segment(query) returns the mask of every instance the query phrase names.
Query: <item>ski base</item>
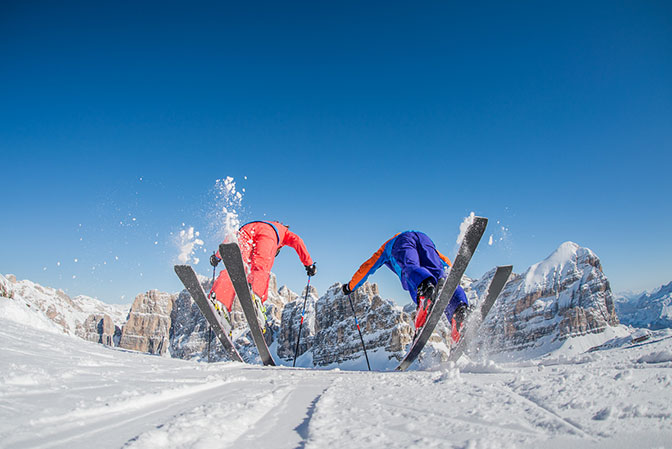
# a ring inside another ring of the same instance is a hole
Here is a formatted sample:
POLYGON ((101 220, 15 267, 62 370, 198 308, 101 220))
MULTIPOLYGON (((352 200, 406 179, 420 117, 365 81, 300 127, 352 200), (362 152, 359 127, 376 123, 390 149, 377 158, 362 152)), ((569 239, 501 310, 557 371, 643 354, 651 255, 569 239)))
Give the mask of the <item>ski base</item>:
POLYGON ((231 326, 220 318, 212 303, 207 297, 192 267, 188 265, 175 265, 174 269, 177 275, 208 322, 220 341, 231 360, 236 361, 243 362, 243 360, 229 337, 231 330, 231 326))
POLYGON ((219 253, 224 263, 230 278, 239 300, 250 329, 253 340, 258 350, 262 363, 268 366, 275 366, 275 362, 269 350, 264 337, 264 332, 259 322, 257 308, 254 303, 247 279, 240 249, 236 243, 225 243, 219 245, 219 253))

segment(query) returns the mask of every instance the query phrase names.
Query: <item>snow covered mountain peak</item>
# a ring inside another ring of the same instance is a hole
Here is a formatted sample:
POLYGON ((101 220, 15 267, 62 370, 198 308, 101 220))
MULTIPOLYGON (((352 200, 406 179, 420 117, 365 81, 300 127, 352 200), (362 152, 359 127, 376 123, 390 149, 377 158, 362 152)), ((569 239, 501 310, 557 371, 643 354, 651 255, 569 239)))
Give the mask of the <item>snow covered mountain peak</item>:
POLYGON ((578 269, 581 260, 587 260, 599 263, 597 256, 588 248, 584 248, 574 242, 568 241, 563 243, 552 253, 544 260, 533 265, 528 269, 524 276, 525 282, 524 286, 525 292, 531 292, 545 287, 549 281, 554 281, 578 269))

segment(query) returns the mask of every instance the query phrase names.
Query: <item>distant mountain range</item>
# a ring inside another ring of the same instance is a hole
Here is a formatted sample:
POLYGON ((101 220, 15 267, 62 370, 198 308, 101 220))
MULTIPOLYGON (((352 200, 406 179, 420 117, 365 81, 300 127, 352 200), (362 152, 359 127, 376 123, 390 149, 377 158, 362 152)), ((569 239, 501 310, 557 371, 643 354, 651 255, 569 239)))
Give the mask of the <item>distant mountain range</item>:
POLYGON ((630 295, 622 294, 616 296, 615 301, 616 307, 621 323, 638 328, 647 328, 653 330, 672 327, 672 281, 651 293, 634 294, 630 295))

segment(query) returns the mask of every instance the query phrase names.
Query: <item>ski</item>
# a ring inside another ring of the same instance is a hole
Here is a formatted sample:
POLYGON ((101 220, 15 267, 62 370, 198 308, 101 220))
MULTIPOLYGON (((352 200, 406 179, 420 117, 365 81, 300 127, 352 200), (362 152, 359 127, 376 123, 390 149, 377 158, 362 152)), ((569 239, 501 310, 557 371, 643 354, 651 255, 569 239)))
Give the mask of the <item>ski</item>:
POLYGON ((465 330, 455 347, 451 351, 449 355, 448 361, 457 361, 467 348, 468 342, 474 339, 478 330, 501 292, 506 284, 513 268, 510 264, 509 266, 498 266, 480 308, 479 312, 471 314, 464 323, 465 330))
POLYGON ((174 269, 177 275, 208 322, 222 344, 231 360, 236 361, 243 362, 243 360, 229 337, 231 330, 231 326, 225 321, 221 320, 211 301, 207 297, 192 267, 188 265, 175 265, 174 269))
POLYGON ((451 299, 484 233, 487 223, 487 218, 481 217, 474 217, 465 234, 459 248, 458 253, 445 281, 437 296, 434 304, 430 313, 427 317, 425 324, 421 329, 411 346, 407 354, 397 367, 396 370, 406 370, 417 358, 429 339, 451 299))
POLYGON ((258 350, 261 359, 264 365, 275 366, 275 363, 264 338, 264 334, 258 320, 257 309, 254 303, 247 279, 240 249, 236 243, 225 243, 219 245, 219 253, 224 263, 237 295, 246 318, 255 344, 258 350))

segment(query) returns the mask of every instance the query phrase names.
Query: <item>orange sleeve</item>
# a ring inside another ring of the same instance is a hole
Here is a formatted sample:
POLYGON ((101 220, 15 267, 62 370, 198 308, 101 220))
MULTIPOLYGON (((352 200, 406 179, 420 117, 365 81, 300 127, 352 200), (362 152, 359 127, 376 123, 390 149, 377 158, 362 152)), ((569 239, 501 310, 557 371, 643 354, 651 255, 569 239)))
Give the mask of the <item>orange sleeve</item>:
POLYGON ((303 241, 299 236, 288 230, 287 230, 283 239, 282 246, 286 245, 292 247, 297 253, 301 261, 304 266, 312 265, 313 261, 303 241))
POLYGON ((355 290, 386 261, 383 255, 387 243, 393 239, 389 239, 366 261, 361 265, 348 284, 351 291, 355 290))
POLYGON ((439 256, 448 266, 452 267, 452 263, 449 258, 444 255, 437 250, 437 252, 439 256))

